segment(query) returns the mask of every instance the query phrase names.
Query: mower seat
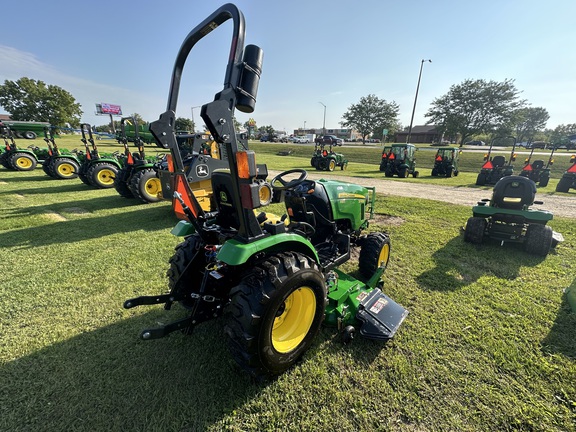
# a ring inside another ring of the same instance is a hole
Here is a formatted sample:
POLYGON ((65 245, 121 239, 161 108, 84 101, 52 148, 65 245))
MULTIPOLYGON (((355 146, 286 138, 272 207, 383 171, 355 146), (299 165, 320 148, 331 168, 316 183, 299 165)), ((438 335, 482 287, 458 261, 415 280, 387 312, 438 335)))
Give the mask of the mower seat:
POLYGON ((492 165, 495 167, 503 167, 506 162, 505 157, 500 155, 496 156, 494 156, 492 160, 492 165))
POLYGON ((535 160, 531 165, 534 171, 535 170, 539 170, 543 168, 544 166, 544 161, 542 160, 535 160))
POLYGON ((533 204, 536 192, 536 185, 533 181, 526 177, 518 176, 507 176, 500 179, 494 186, 492 200, 492 206, 506 209, 521 210, 526 208, 533 204))

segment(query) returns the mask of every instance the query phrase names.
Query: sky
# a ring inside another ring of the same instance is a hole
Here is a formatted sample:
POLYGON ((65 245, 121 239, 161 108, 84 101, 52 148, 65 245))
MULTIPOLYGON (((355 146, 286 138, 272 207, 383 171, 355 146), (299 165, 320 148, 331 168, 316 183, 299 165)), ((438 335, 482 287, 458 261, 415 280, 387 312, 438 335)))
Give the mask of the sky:
MULTIPOLYGON (((244 15, 246 24, 245 44, 257 44, 265 53, 255 112, 249 115, 235 111, 240 123, 254 117, 258 127, 271 125, 290 134, 297 128, 322 128, 325 117, 326 129, 340 128, 343 114, 363 97, 373 94, 400 107, 399 120, 403 126, 409 126, 421 65, 422 72, 413 125, 424 125, 425 115, 434 99, 445 95, 451 87, 469 79, 503 81, 510 78, 530 106, 546 108, 550 116, 547 127, 576 122, 573 106, 576 99, 576 25, 576 0, 486 0, 482 1, 450 0, 284 0, 239 0, 234 3, 244 15)), ((39 0, 20 0, 10 3, 10 18, 2 21, 0 44, 0 83, 26 77, 61 87, 71 93, 83 110, 82 121, 94 125, 107 124, 109 117, 95 115, 95 103, 121 104, 124 116, 137 112, 147 121, 155 121, 166 108, 172 70, 179 48, 190 31, 225 2, 209 0, 101 0, 84 7, 78 1, 58 0, 49 4, 39 0)), ((222 88, 232 32, 230 20, 199 42, 190 53, 183 71, 176 115, 201 123, 199 106, 211 101, 222 88)), ((8 112, 0 105, 0 113, 8 112)))

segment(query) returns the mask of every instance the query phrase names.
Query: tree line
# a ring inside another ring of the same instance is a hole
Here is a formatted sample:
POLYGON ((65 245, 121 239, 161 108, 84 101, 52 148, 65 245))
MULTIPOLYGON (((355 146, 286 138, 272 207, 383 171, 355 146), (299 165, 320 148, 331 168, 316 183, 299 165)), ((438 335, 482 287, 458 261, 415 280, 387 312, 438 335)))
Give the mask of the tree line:
MULTIPOLYGON (((545 129, 549 118, 548 111, 542 107, 532 107, 527 100, 519 98, 521 93, 516 87, 512 78, 500 82, 481 79, 468 79, 459 84, 452 85, 446 94, 434 99, 425 115, 428 124, 435 126, 437 131, 450 141, 464 143, 473 137, 481 135, 514 135, 519 142, 543 140, 558 144, 566 144, 568 135, 576 135, 576 123, 559 125, 554 129, 545 129)), ((42 121, 57 125, 69 124, 78 128, 83 112, 80 105, 69 92, 57 86, 24 77, 14 81, 6 80, 0 87, 0 104, 10 115, 13 120, 26 121, 42 121)), ((383 139, 385 130, 389 137, 404 129, 398 119, 400 108, 396 102, 379 98, 373 94, 369 94, 350 106, 342 116, 341 127, 357 130, 365 143, 367 138, 383 139)), ((254 134, 274 134, 275 128, 271 125, 258 127, 252 119, 242 125, 235 120, 236 128, 243 126, 254 134)), ((177 130, 194 131, 196 126, 191 119, 179 118, 175 121, 177 130)), ((132 114, 139 121, 145 121, 137 114, 132 114)), ((106 132, 107 125, 97 127, 106 132)))

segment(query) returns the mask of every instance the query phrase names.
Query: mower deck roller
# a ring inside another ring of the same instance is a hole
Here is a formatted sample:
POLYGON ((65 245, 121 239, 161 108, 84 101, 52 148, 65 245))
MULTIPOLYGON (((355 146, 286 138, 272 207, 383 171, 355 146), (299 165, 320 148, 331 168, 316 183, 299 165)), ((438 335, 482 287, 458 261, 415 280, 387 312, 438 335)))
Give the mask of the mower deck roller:
POLYGON ((168 110, 149 126, 159 145, 169 149, 174 167, 174 195, 179 211, 186 216, 171 232, 184 237, 168 264, 169 293, 156 296, 144 296, 127 300, 123 306, 128 309, 140 305, 163 304, 167 310, 176 302, 188 310, 188 317, 160 327, 141 332, 142 339, 153 339, 165 336, 177 329, 189 334, 196 325, 223 315, 230 353, 241 368, 258 380, 275 376, 290 368, 311 345, 323 322, 340 330, 344 341, 350 341, 358 328, 360 335, 376 339, 390 339, 395 333, 409 312, 381 291, 383 274, 390 256, 390 239, 386 233, 364 233, 374 212, 375 189, 347 183, 327 180, 309 181, 305 170, 296 169, 281 173, 268 182, 266 165, 256 165, 255 153, 240 145, 234 129, 234 108, 247 113, 253 112, 262 65, 262 50, 251 44, 244 49, 244 17, 234 5, 227 3, 198 25, 186 38, 176 58, 168 100, 168 110), (201 116, 217 144, 224 148, 228 168, 214 170, 211 179, 215 211, 205 211, 191 191, 174 129, 177 98, 183 66, 190 51, 198 41, 229 19, 233 21, 232 43, 222 92, 217 93, 213 101, 202 106, 201 116), (366 283, 340 271, 337 267, 350 259, 351 249, 360 247, 359 270, 366 283), (260 209, 271 203, 273 194, 280 196, 286 206, 286 214, 276 219, 260 209))

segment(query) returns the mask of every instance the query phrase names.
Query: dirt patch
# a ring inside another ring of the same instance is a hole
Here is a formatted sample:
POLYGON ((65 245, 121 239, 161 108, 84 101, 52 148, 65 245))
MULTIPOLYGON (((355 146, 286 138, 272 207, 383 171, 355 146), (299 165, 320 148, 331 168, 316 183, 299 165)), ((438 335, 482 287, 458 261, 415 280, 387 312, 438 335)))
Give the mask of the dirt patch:
POLYGON ((49 211, 43 214, 43 216, 53 221, 67 221, 67 219, 63 216, 58 213, 51 211, 49 211))
POLYGON ((375 214, 373 219, 371 219, 369 223, 374 224, 392 226, 398 226, 402 225, 405 221, 403 218, 396 216, 389 215, 383 214, 375 214))
POLYGON ((72 208, 67 208, 63 209, 63 213, 64 212, 77 215, 82 215, 91 213, 87 210, 79 207, 70 207, 72 208))

